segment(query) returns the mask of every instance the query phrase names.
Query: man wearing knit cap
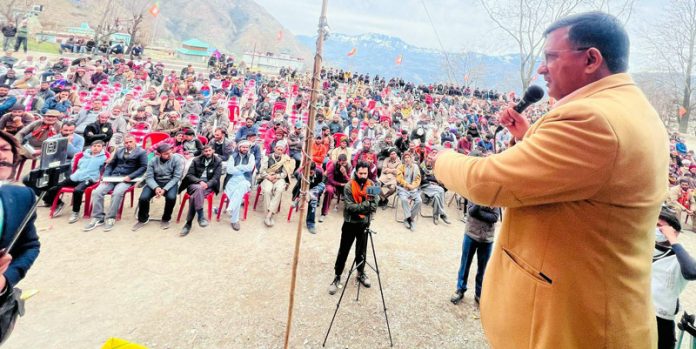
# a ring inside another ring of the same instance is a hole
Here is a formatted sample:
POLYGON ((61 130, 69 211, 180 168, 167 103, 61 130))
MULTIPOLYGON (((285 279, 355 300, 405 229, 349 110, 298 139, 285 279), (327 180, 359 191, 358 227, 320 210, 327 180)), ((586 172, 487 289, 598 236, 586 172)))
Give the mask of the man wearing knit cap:
POLYGON ((283 192, 285 191, 288 185, 290 176, 293 172, 294 168, 294 160, 285 154, 286 145, 286 141, 278 141, 275 146, 272 153, 267 156, 263 159, 258 179, 260 182, 264 203, 263 201, 265 215, 264 224, 270 227, 274 225, 274 214, 278 211, 283 192))
POLYGON ((173 210, 176 203, 178 185, 183 176, 185 161, 181 155, 173 153, 171 144, 166 143, 162 143, 156 147, 156 156, 149 161, 147 167, 145 175, 145 183, 139 199, 138 220, 131 230, 137 231, 149 222, 149 218, 150 200, 154 197, 165 197, 165 204, 164 211, 160 225, 161 229, 168 229, 170 226, 170 221, 173 210))
POLYGON ((689 281, 696 280, 696 262, 677 240, 681 231, 680 221, 674 211, 664 206, 660 213, 655 234, 655 247, 653 252, 652 273, 652 295, 656 313, 658 336, 658 349, 674 349, 676 340, 675 335, 675 315, 680 312, 679 297, 689 281))

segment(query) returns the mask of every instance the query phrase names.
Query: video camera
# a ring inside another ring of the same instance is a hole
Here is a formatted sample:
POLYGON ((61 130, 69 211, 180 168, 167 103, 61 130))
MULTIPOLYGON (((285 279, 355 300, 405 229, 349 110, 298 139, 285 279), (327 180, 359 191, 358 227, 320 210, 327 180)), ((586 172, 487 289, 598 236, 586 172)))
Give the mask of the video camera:
POLYGON ((376 197, 380 195, 381 193, 381 187, 377 185, 374 185, 367 188, 367 195, 369 196, 376 197))

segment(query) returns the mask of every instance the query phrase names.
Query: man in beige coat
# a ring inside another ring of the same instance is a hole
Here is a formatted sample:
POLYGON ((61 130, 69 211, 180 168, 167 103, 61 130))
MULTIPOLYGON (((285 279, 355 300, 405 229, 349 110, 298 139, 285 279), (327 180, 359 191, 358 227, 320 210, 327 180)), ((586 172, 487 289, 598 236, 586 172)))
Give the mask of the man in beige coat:
POLYGON ((667 193, 669 152, 667 134, 656 112, 626 72, 629 47, 628 37, 618 20, 607 14, 594 12, 567 17, 551 25, 546 32, 545 59, 537 71, 546 80, 550 96, 559 99, 553 109, 530 127, 529 121, 511 108, 501 113, 500 120, 518 140, 517 144, 504 152, 485 158, 474 158, 451 152, 441 153, 435 165, 435 175, 447 187, 481 205, 506 207, 502 227, 486 272, 481 300, 481 317, 484 330, 492 348, 656 348, 656 326, 650 291, 651 254, 654 246, 654 231, 661 204, 667 193))

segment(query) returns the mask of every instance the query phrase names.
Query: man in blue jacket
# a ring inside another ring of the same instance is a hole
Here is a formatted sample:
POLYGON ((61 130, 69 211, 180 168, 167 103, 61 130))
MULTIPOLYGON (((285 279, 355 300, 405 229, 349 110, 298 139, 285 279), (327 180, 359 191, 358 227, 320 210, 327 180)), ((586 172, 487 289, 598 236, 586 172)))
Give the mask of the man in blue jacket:
MULTIPOLYGON (((69 95, 69 90, 65 89, 53 97, 46 100, 40 112, 45 115, 48 110, 56 110, 66 115, 72 105, 68 99, 69 95)), ((2 90, 0 87, 0 99, 2 95, 2 90)))
MULTIPOLYGON (((0 280, 0 298, 4 295, 24 277, 38 256, 40 249, 40 245, 34 222, 37 215, 33 215, 24 229, 13 248, 0 257, 0 272, 3 276, 0 280)), ((8 247, 21 223, 30 210, 35 200, 34 192, 28 188, 19 186, 0 184, 0 250, 8 247)), ((20 159, 19 146, 13 136, 0 130, 0 183, 13 178, 15 168, 20 159)))
POLYGON ((127 135, 124 139, 124 147, 117 150, 107 165, 104 171, 104 177, 124 177, 122 182, 101 182, 97 188, 93 191, 91 199, 92 203, 91 219, 82 230, 86 231, 90 231, 94 229, 98 226, 104 225, 104 231, 109 231, 113 229, 116 218, 126 192, 135 184, 134 180, 144 175, 147 165, 147 156, 146 151, 137 145, 135 137, 131 135, 127 135), (111 192, 112 196, 110 207, 106 211, 104 205, 104 197, 111 192))
MULTIPOLYGON (((77 161, 76 170, 64 181, 55 186, 48 189, 43 199, 47 206, 52 204, 60 189, 64 187, 70 187, 74 188, 72 195, 72 212, 69 221, 71 224, 77 222, 82 202, 82 197, 86 189, 98 181, 100 177, 102 168, 106 161, 106 156, 104 150, 104 141, 97 140, 93 142, 90 149, 84 151, 82 157, 78 159, 76 158, 72 161, 77 161)), ((62 200, 59 200, 54 212, 54 217, 58 216, 64 207, 62 200)))
POLYGON ((9 112, 12 107, 16 102, 17 100, 15 96, 9 95, 10 86, 5 84, 0 85, 0 115, 4 115, 5 113, 9 112))

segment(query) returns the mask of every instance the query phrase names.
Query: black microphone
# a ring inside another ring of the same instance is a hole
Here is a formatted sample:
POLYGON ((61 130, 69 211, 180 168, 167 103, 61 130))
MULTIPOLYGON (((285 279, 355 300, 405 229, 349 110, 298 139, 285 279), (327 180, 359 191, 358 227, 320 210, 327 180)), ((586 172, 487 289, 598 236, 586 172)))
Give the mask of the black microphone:
MULTIPOLYGON (((513 108, 516 112, 521 113, 529 106, 537 102, 542 99, 545 93, 543 89, 537 85, 533 85, 528 87, 523 96, 523 97, 513 108)), ((504 125, 498 125, 494 133, 496 134, 504 129, 504 125)))
POLYGON ((525 92, 523 97, 513 108, 516 112, 521 113, 529 106, 537 102, 542 99, 545 93, 543 89, 537 85, 529 86, 525 92))

